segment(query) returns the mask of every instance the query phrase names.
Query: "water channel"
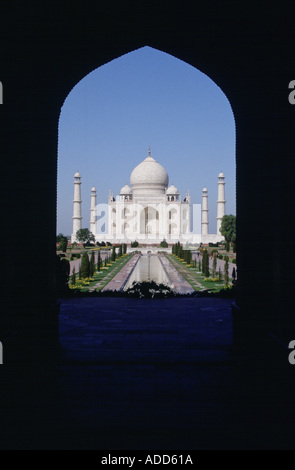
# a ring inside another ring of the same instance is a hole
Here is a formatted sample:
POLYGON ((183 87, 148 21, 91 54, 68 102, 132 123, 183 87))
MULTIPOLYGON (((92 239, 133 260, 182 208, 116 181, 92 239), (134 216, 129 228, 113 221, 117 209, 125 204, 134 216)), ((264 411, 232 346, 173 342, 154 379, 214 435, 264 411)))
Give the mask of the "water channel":
POLYGON ((159 284, 164 284, 170 287, 171 283, 163 267, 158 255, 144 254, 139 259, 134 269, 124 287, 124 290, 128 289, 132 284, 133 282, 154 281, 159 284))

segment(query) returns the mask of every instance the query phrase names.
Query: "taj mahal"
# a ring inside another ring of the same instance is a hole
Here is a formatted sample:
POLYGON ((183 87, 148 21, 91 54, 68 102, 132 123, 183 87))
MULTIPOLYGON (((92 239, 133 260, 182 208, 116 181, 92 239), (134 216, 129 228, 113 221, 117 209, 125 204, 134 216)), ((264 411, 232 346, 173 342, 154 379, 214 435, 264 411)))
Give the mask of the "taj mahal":
MULTIPOLYGON (((208 209, 208 192, 206 186, 202 192, 202 204, 192 204, 189 189, 183 199, 176 186, 170 185, 167 170, 153 158, 149 149, 148 156, 138 165, 134 168, 130 176, 130 185, 124 185, 116 199, 110 190, 108 197, 108 204, 97 204, 97 196, 95 186, 91 191, 90 218, 90 230, 95 237, 95 242, 106 241, 113 243, 128 243, 135 241, 144 244, 158 244, 164 240, 168 243, 176 242, 198 244, 215 243, 225 239, 219 232, 222 219, 225 214, 225 177, 221 171, 218 176, 218 194, 216 216, 216 233, 209 234, 208 209)), ((74 176, 73 225, 72 242, 76 241, 76 231, 82 228, 82 210, 81 187, 82 183, 80 173, 76 172, 74 176)))

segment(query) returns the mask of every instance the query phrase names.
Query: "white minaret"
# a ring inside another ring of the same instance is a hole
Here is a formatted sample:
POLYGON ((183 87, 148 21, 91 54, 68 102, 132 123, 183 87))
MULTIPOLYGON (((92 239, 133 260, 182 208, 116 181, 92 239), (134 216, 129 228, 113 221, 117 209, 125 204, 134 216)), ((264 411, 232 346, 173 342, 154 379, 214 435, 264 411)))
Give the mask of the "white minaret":
POLYGON ((82 228, 82 210, 81 189, 81 176, 79 172, 76 172, 74 176, 74 190, 73 211, 73 232, 71 238, 72 243, 76 241, 76 231, 82 228))
POLYGON ((208 217, 208 191, 206 187, 203 189, 202 198, 202 232, 201 230, 202 235, 207 235, 208 233, 208 224, 209 226, 208 217))
POLYGON ((217 211, 217 235, 220 235, 220 230, 222 219, 225 214, 225 202, 226 204, 225 197, 225 179, 224 175, 221 171, 218 177, 218 190, 217 211))
POLYGON ((90 217, 90 229, 91 233, 95 235, 96 233, 96 191, 95 187, 92 187, 91 192, 91 198, 90 217))

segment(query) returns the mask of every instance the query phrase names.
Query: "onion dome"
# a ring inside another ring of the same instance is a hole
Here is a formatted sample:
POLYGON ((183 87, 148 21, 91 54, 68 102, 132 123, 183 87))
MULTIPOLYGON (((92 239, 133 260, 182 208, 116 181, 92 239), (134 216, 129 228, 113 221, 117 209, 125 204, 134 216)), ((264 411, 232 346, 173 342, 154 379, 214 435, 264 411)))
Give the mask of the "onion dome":
POLYGON ((148 157, 135 167, 131 174, 130 179, 131 186, 133 191, 137 193, 146 193, 163 194, 167 188, 169 179, 165 168, 161 165, 151 156, 149 151, 148 157))
POLYGON ((179 193, 178 189, 172 184, 167 190, 166 193, 168 195, 178 195, 179 193))
POLYGON ((123 195, 127 195, 132 194, 132 191, 130 187, 128 187, 130 186, 126 184, 120 191, 120 194, 123 195))

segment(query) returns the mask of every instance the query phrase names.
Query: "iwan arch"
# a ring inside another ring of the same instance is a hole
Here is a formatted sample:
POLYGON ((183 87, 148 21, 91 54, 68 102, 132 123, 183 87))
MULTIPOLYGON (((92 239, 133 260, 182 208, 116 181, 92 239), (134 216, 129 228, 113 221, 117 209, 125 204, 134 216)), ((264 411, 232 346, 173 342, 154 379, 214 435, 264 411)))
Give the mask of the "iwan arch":
MULTIPOLYGON (((73 152, 74 165, 68 157, 67 173, 60 173, 59 178, 68 185, 74 175, 74 193, 73 212, 71 213, 72 197, 67 206, 67 221, 73 216, 72 229, 66 229, 72 241, 76 241, 76 231, 87 226, 95 236, 96 241, 109 240, 115 243, 136 240, 146 243, 158 244, 164 239, 169 242, 213 243, 223 240, 219 230, 223 216, 226 212, 225 187, 230 193, 235 184, 234 138, 234 122, 232 110, 225 95, 211 79, 189 65, 165 53, 146 46, 117 59, 92 72, 79 83, 69 95, 62 114, 60 129, 64 129, 67 120, 72 131, 79 150, 73 152), (91 132, 78 138, 80 130, 71 122, 71 115, 75 113, 78 107, 80 115, 86 113, 91 96, 96 104, 91 132), (118 103, 128 93, 129 100, 125 105, 125 116, 112 114, 115 107, 110 99, 99 101, 96 96, 108 96, 115 93, 118 103), (119 119, 126 119, 126 137, 121 137, 119 119), (114 115, 114 138, 108 140, 106 136, 112 127, 110 115, 114 115), (91 142, 93 138, 93 143, 89 151, 79 148, 80 142, 91 142), (125 138, 123 151, 118 151, 113 143, 125 138), (139 94, 124 84, 134 79, 134 89, 142 90, 139 94), (150 96, 151 105, 143 103, 141 93, 150 96), (103 160, 103 182, 96 162, 103 160), (163 91, 167 103, 164 107, 158 91, 163 91), (77 98, 85 91, 84 106, 77 98), (91 174, 86 174, 90 161, 93 166, 91 174), (126 75, 125 69, 132 69, 132 76, 126 75), (134 115, 140 123, 134 129, 134 115), (112 85, 104 84, 106 75, 112 85), (226 179, 222 171, 226 165, 231 167, 225 171, 226 179), (68 170, 71 165, 73 170, 80 170, 75 174, 68 170), (130 112, 133 108, 136 95, 136 110, 130 112), (145 141, 152 144, 149 151, 145 141), (115 162, 112 171, 109 162, 115 162), (132 142, 131 152, 126 150, 132 142), (166 97, 165 87, 170 90, 166 97), (166 105, 171 111, 165 113, 166 105), (219 128, 225 129, 223 135, 219 128), (159 123, 159 114, 163 119, 159 123), (157 145, 153 145, 153 137, 157 145), (157 81, 153 80, 155 74, 157 81)), ((61 161, 73 144, 60 133, 63 149, 60 153, 61 161)), ((236 199, 231 192, 230 202, 236 199)), ((67 190, 67 195, 71 195, 72 190, 67 190)))
MULTIPOLYGON (((198 3, 198 14, 191 14, 184 2, 172 2, 168 12, 164 3, 136 2, 129 10, 127 1, 112 10, 107 2, 100 2, 99 16, 86 7, 60 2, 57 10, 52 3, 39 2, 38 7, 27 2, 5 2, 0 9, 5 23, 0 33, 4 47, 1 51, 1 79, 5 85, 5 99, 1 109, 2 195, 3 221, 9 229, 3 240, 2 261, 3 271, 0 322, 4 357, 5 386, 2 393, 10 399, 1 403, 8 424, 14 422, 15 426, 3 427, 2 445, 10 438, 9 449, 18 445, 34 448, 34 433, 38 433, 40 448, 53 446, 51 403, 45 416, 41 412, 48 402, 41 392, 48 383, 40 379, 34 388, 36 375, 51 376, 53 362, 48 362, 58 338, 58 279, 56 267, 56 192, 58 125, 60 110, 69 90, 90 71, 111 60, 146 44, 182 59, 205 73, 221 87, 231 103, 236 123, 238 290, 233 317, 233 347, 244 352, 235 369, 246 380, 240 399, 246 403, 241 413, 237 413, 228 438, 233 437, 240 431, 241 441, 235 442, 243 448, 248 436, 254 436, 268 448, 294 448, 293 428, 294 418, 294 367, 288 363, 288 341, 294 339, 294 251, 289 244, 292 239, 292 227, 294 174, 293 169, 294 141, 294 107, 288 102, 288 84, 294 79, 293 50, 293 18, 288 7, 278 9, 273 3, 209 2, 198 3), (26 393, 18 393, 20 389, 24 392, 32 389, 27 406, 23 406, 26 393), (40 432, 42 423, 47 432, 45 436, 40 432), (255 406, 256 402, 264 404, 263 410, 255 406), (32 420, 33 410, 40 411, 32 420)), ((226 384, 222 390, 225 406, 217 417, 220 424, 219 444, 226 439, 226 411, 228 404, 227 385, 227 363, 221 362, 220 375, 226 384)), ((56 437, 57 448, 66 448, 63 415, 59 415, 56 437)), ((185 445, 193 444, 202 449, 198 438, 204 431, 202 418, 198 433, 184 434, 185 445)), ((100 445, 93 433, 93 420, 91 420, 91 444, 100 445)), ((66 395, 53 394, 53 399, 65 397, 65 404, 71 406, 66 395)), ((210 406, 209 425, 217 422, 210 406)), ((70 448, 76 448, 78 434, 74 433, 70 448)), ((165 412, 160 418, 165 417, 170 426, 172 415, 165 412)), ((199 383, 198 363, 194 363, 194 369, 199 383)), ((79 428, 79 436, 85 436, 84 429, 79 428)), ((52 394, 52 387, 47 387, 47 396, 52 394)), ((209 369, 217 364, 207 361, 209 369)), ((69 378, 70 385, 79 383, 69 378)), ((154 423, 159 423, 159 416, 155 416, 154 423)), ((199 406, 203 418, 202 401, 199 406)))
POLYGON ((29 331, 36 341, 57 335, 56 316, 57 283, 55 249, 56 225, 56 189, 58 122, 61 107, 68 93, 87 73, 115 58, 147 44, 183 60, 202 71, 218 84, 229 99, 234 113, 236 125, 237 204, 237 260, 239 276, 234 325, 234 335, 237 342, 264 350, 262 343, 270 343, 275 336, 282 337, 295 323, 288 307, 292 302, 292 249, 286 257, 285 244, 289 237, 290 215, 294 209, 286 188, 293 187, 293 178, 290 166, 294 149, 294 110, 288 100, 288 85, 295 75, 290 59, 293 53, 287 21, 283 32, 274 39, 275 26, 265 29, 265 24, 273 25, 277 18, 270 18, 271 7, 260 11, 246 10, 236 15, 234 2, 216 2, 213 9, 210 2, 199 5, 199 14, 195 16, 172 6, 168 16, 165 7, 148 8, 133 20, 126 9, 123 22, 120 14, 101 8, 98 29, 97 17, 83 10, 83 14, 74 8, 69 16, 58 15, 54 9, 46 11, 46 23, 39 10, 21 18, 19 24, 7 5, 10 20, 13 24, 14 36, 2 38, 13 51, 22 51, 21 61, 14 61, 14 53, 4 56, 1 80, 5 83, 5 103, 0 110, 6 113, 1 126, 5 176, 3 183, 3 207, 7 209, 5 221, 10 228, 11 245, 16 246, 19 241, 20 227, 30 227, 22 232, 21 241, 26 247, 21 267, 16 250, 5 250, 2 261, 7 267, 3 288, 5 294, 2 321, 8 329, 16 329, 27 338, 29 331), (41 258, 32 233, 41 233, 44 254, 41 258), (18 296, 14 295, 14 284, 16 271, 22 278, 18 296), (255 255, 263 269, 263 290, 260 270, 253 270, 253 259, 255 255), (44 50, 40 55, 40 39, 44 50), (76 32, 84 30, 83 38, 76 32), (24 31, 31 31, 30 35, 23 36, 24 31))

